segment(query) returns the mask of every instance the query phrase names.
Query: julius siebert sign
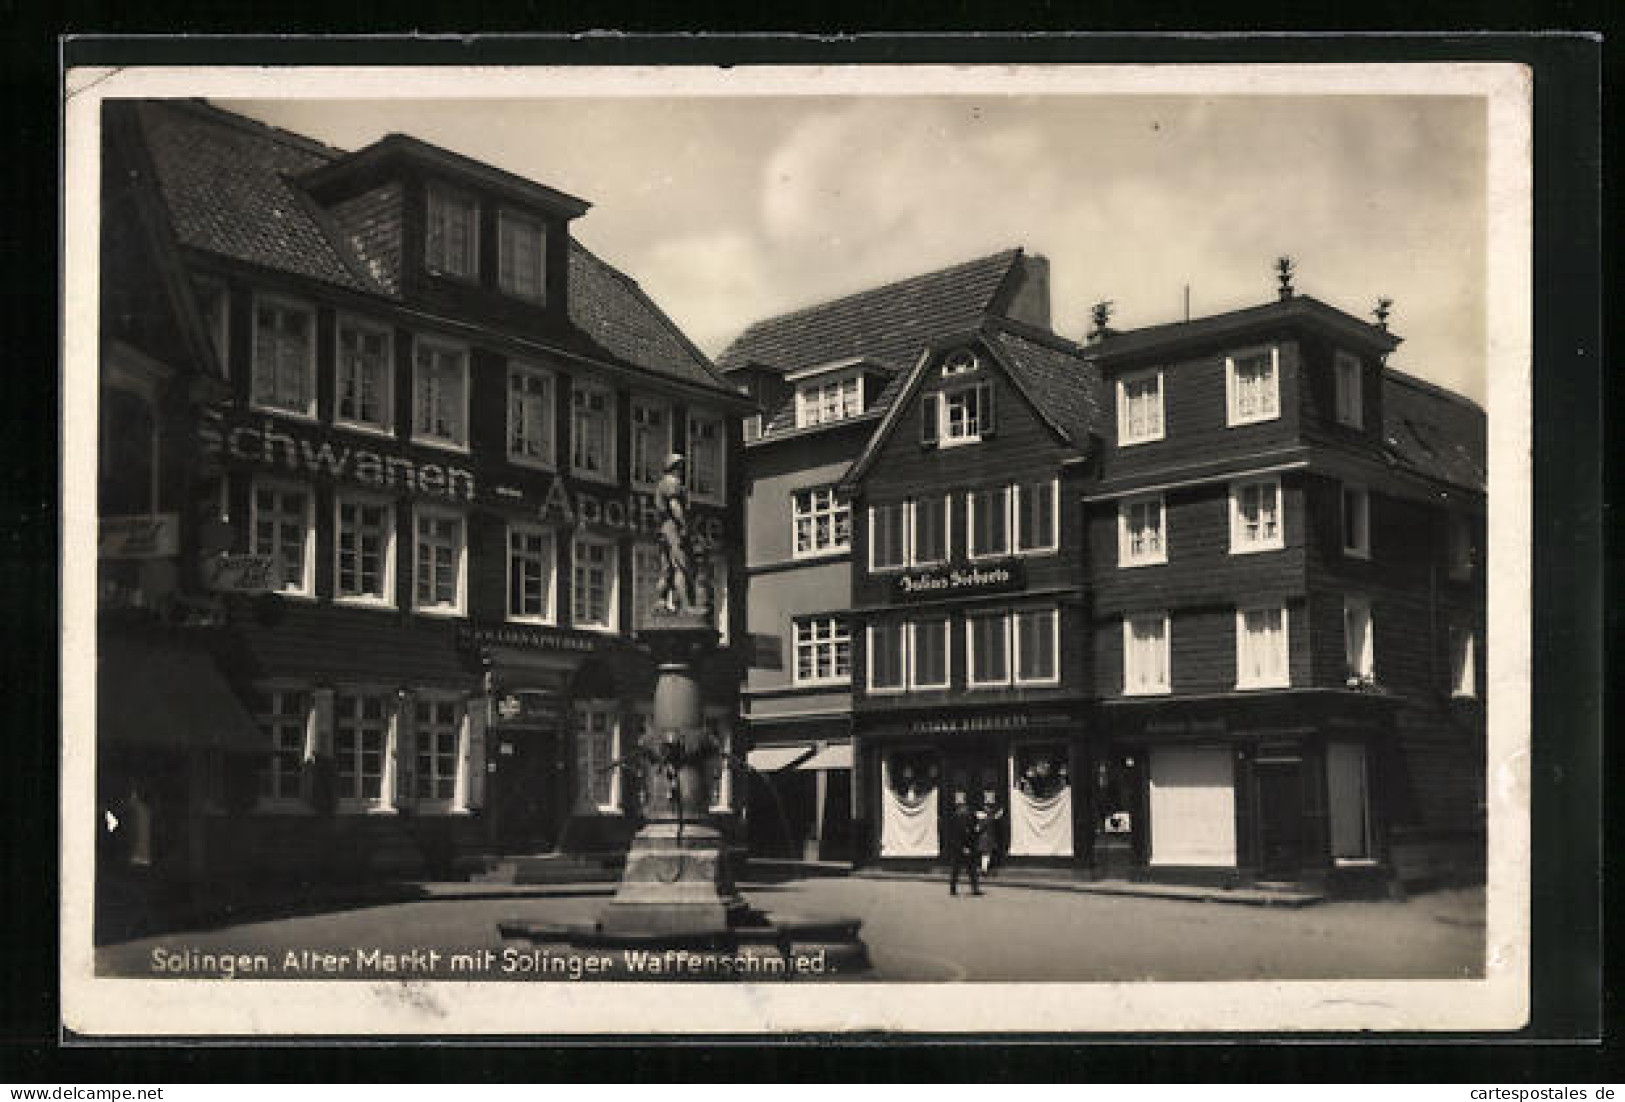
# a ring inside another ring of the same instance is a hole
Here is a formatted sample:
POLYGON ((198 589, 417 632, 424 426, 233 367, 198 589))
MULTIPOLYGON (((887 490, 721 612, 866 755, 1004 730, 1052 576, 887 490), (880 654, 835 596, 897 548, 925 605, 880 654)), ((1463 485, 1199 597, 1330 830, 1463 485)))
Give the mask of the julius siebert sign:
POLYGON ((942 568, 904 573, 896 577, 893 592, 898 600, 914 600, 1008 592, 1026 588, 1025 567, 1019 560, 995 565, 942 568))

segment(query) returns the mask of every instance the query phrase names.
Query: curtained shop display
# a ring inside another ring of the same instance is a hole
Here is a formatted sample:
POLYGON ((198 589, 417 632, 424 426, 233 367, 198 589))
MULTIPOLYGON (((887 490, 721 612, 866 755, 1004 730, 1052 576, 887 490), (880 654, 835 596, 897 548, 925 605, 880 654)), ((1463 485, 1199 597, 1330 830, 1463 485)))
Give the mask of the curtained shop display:
POLYGON ((882 765, 882 817, 881 857, 897 858, 936 858, 939 854, 938 827, 937 769, 928 754, 901 752, 885 756, 882 765))
POLYGON ((1025 857, 1071 857, 1073 852, 1072 802, 1066 746, 1017 747, 1013 750, 1011 764, 1012 780, 1010 806, 1010 855, 1025 857))

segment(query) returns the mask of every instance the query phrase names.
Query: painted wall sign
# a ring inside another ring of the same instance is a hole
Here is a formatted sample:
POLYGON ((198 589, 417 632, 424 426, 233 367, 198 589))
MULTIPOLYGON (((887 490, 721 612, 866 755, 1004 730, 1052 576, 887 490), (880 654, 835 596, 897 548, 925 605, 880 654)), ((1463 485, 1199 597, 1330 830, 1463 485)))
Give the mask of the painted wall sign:
POLYGON ((278 588, 276 561, 272 556, 266 555, 222 553, 204 558, 201 563, 201 575, 205 589, 217 592, 259 593, 271 592, 278 588))
POLYGON ((1072 717, 1057 713, 1031 714, 1021 713, 991 715, 949 716, 915 721, 909 725, 909 733, 915 735, 1017 730, 1071 726, 1075 722, 1072 717))
POLYGON ((98 554, 103 559, 147 559, 173 557, 179 554, 179 519, 177 513, 159 513, 143 515, 101 518, 100 522, 98 554))
POLYGON ((465 648, 496 646, 535 650, 592 652, 605 643, 606 637, 593 634, 549 627, 511 624, 464 625, 458 627, 458 642, 465 648))
POLYGON ((1168 720, 1149 720, 1144 725, 1143 730, 1146 735, 1221 735, 1227 732, 1226 720, 1220 718, 1205 720, 1186 719, 1168 720))
POLYGON ((1020 561, 1013 561, 993 566, 967 566, 907 572, 898 576, 893 584, 896 599, 905 600, 1004 592, 1023 589, 1026 585, 1025 567, 1020 561))
MULTIPOLYGON (((623 497, 606 497, 581 489, 572 490, 571 485, 562 477, 554 475, 540 503, 540 519, 545 522, 615 529, 652 534, 658 531, 662 518, 653 494, 634 490, 623 497)), ((697 547, 703 550, 712 550, 721 545, 726 529, 721 517, 701 511, 701 507, 694 507, 691 534, 697 547)))

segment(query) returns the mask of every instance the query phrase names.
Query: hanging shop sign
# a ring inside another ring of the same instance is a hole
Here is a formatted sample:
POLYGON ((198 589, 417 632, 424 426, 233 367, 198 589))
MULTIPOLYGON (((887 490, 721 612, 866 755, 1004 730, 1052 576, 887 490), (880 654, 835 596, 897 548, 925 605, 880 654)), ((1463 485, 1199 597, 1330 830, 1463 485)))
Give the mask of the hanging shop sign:
POLYGON ((201 575, 204 587, 212 592, 262 593, 271 592, 279 588, 275 558, 269 555, 223 553, 205 557, 201 562, 201 575))
POLYGON ((100 520, 98 554, 102 559, 148 559, 172 557, 179 554, 179 518, 177 513, 158 513, 141 515, 104 518, 100 520))
POLYGON ((912 600, 1000 593, 1024 589, 1026 585, 1025 567, 1020 561, 1014 561, 993 566, 976 566, 945 568, 909 572, 897 576, 894 583, 894 596, 901 600, 912 600))

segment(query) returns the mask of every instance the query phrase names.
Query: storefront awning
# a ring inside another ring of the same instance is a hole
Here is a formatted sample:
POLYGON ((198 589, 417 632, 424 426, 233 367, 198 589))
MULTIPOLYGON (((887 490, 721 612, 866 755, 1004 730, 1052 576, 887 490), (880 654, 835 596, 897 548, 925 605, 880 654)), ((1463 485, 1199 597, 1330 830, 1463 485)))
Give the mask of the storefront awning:
POLYGON ((264 753, 267 747, 252 716, 231 689, 208 652, 174 641, 121 639, 104 635, 98 644, 98 735, 102 745, 136 749, 264 753))
POLYGON ((852 747, 844 743, 824 747, 816 752, 812 757, 798 763, 796 768, 806 770, 824 770, 851 769, 853 760, 852 747))
POLYGON ((775 772, 789 767, 813 755, 815 747, 807 745, 763 747, 750 750, 747 756, 747 761, 751 769, 759 773, 775 772))

